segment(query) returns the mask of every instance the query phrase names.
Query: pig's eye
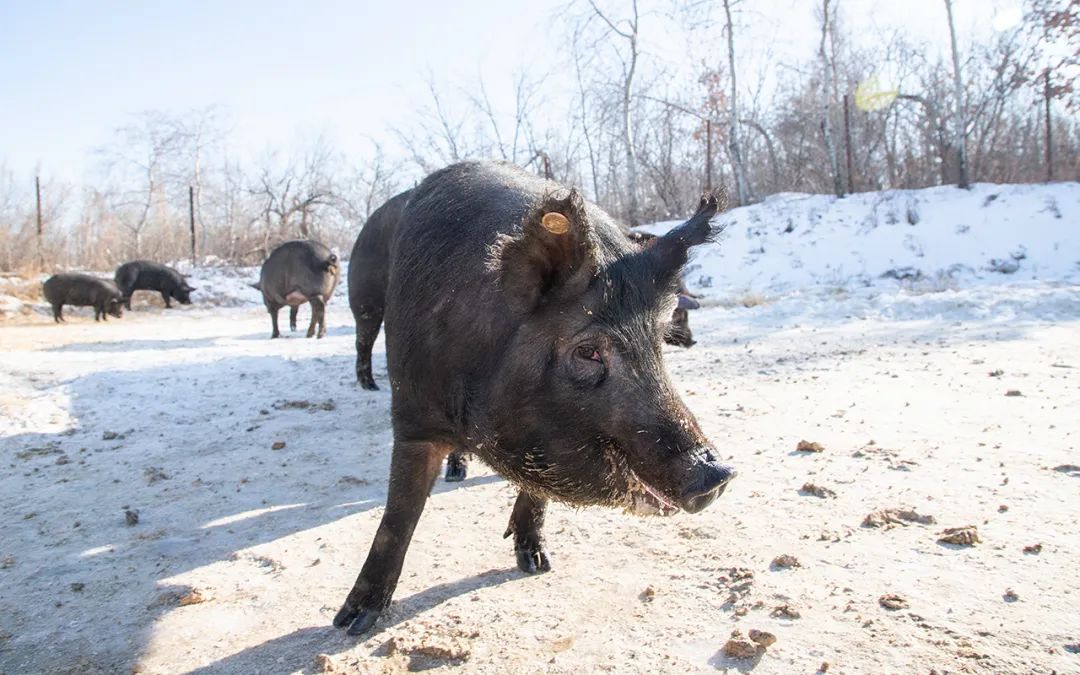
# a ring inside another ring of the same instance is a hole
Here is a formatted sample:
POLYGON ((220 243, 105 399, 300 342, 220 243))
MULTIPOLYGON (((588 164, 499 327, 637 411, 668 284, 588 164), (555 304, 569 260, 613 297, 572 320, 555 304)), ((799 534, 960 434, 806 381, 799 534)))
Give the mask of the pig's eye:
POLYGON ((582 359, 595 362, 599 364, 603 365, 603 359, 598 349, 592 345, 581 345, 576 348, 575 353, 575 357, 582 359))

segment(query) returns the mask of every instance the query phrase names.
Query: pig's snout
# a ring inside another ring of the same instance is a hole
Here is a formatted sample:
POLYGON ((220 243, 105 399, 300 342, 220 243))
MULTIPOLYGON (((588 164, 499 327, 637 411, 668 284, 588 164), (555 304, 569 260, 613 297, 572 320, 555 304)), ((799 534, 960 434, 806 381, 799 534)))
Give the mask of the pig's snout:
POLYGON ((688 513, 696 513, 706 508, 724 491, 727 485, 737 474, 733 468, 720 464, 714 461, 703 461, 696 465, 693 479, 683 493, 679 500, 681 508, 688 513))

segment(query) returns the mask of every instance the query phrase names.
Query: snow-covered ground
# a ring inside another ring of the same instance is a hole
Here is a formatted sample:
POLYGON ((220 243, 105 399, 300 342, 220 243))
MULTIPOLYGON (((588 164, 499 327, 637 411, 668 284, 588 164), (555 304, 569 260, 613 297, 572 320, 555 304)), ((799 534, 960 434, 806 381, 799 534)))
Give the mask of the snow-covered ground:
MULTIPOLYGON (((749 294, 771 296, 809 287, 846 288, 875 284, 889 290, 899 281, 916 292, 1037 280, 1080 282, 1080 182, 1045 185, 1006 185, 976 184, 969 192, 952 187, 860 193, 840 199, 827 195, 777 194, 754 206, 734 209, 716 219, 728 227, 718 242, 698 249, 686 275, 689 287, 721 302, 749 294)), ((641 228, 654 233, 663 233, 678 223, 674 221, 641 228)))
MULTIPOLYGON (((675 383, 711 438, 741 473, 726 494, 704 513, 643 520, 600 509, 551 508, 546 529, 554 570, 533 578, 518 573, 503 533, 515 491, 475 462, 465 484, 438 484, 417 530, 394 602, 376 634, 358 642, 329 627, 367 552, 385 500, 390 448, 389 393, 359 391, 353 379, 353 331, 342 284, 329 309, 329 334, 324 340, 269 340, 270 323, 253 289, 254 270, 191 269, 197 305, 166 311, 142 302, 122 320, 95 324, 84 309, 57 327, 31 303, 0 330, 0 672, 393 672, 430 667, 471 672, 817 672, 826 661, 830 672, 1080 672, 1080 626, 1074 577, 1080 558, 1076 527, 1080 474, 1076 414, 1080 404, 1080 290, 1076 273, 1080 189, 1067 186, 978 186, 970 195, 931 191, 852 197, 850 202, 789 195, 790 234, 779 198, 723 217, 734 221, 721 241, 697 253, 690 285, 708 297, 691 319, 698 346, 664 352, 675 383), (732 630, 770 630, 778 641, 756 659, 734 660, 720 651, 732 630), (871 511, 908 506, 937 522, 879 529, 860 526, 871 511), (981 541, 971 548, 937 543, 943 528, 976 525, 981 541), (1025 250, 1013 274, 986 271, 989 258, 1009 258, 1025 250), (924 280, 880 279, 882 272, 908 267, 920 269, 924 280), (857 198, 883 215, 876 229, 851 205, 857 198), (920 200, 919 223, 907 225, 903 203, 912 194, 920 200), (795 556, 802 566, 783 570, 770 564, 781 553, 795 556), (891 611, 878 602, 886 594, 899 595, 906 607, 891 611), (1015 219, 1010 227, 982 217, 993 208, 1015 219), (800 439, 821 443, 822 453, 795 452, 800 439), (922 257, 902 246, 908 234, 922 243, 922 257), (809 483, 835 494, 821 497, 799 490, 809 483), (1038 210, 1051 196, 1060 218, 1038 210), (889 203, 901 217, 888 224, 889 203)), ((375 347, 375 378, 386 381, 382 338, 375 347)))

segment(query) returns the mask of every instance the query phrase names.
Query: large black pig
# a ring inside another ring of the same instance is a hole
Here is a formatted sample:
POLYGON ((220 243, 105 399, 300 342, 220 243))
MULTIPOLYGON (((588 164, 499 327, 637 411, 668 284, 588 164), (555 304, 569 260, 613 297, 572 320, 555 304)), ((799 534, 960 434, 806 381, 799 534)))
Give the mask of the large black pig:
POLYGON ((51 306, 54 322, 58 323, 64 320, 62 313, 63 305, 84 306, 93 306, 95 313, 95 321, 107 320, 108 314, 121 319, 123 314, 123 294, 113 281, 85 274, 75 273, 64 273, 52 276, 43 283, 43 293, 46 300, 51 306))
POLYGON ((705 196, 693 217, 646 249, 634 245, 601 209, 584 201, 579 194, 505 164, 467 161, 434 173, 412 191, 390 243, 385 310, 387 358, 391 387, 394 442, 386 509, 363 568, 333 623, 355 635, 368 631, 391 600, 411 537, 443 460, 454 449, 467 448, 520 488, 506 534, 513 537, 518 567, 529 574, 550 569, 541 534, 547 501, 553 499, 576 505, 606 505, 641 514, 672 515, 681 509, 694 514, 712 503, 733 477, 671 386, 663 365, 661 344, 688 249, 710 237, 709 219, 720 208, 717 196, 705 196))
POLYGON ((161 295, 166 308, 171 308, 171 299, 185 305, 191 304, 190 293, 196 289, 188 284, 183 275, 175 269, 152 261, 137 260, 124 263, 117 268, 114 279, 124 296, 127 309, 131 310, 131 297, 135 290, 158 291, 161 295))
POLYGON ((326 332, 325 319, 326 305, 332 296, 340 275, 338 259, 325 245, 309 240, 287 241, 274 249, 261 268, 260 279, 253 287, 261 291, 264 301, 272 320, 272 338, 279 338, 278 313, 283 306, 290 306, 290 328, 295 331, 298 306, 307 302, 311 303, 312 315, 306 337, 323 337, 326 332))

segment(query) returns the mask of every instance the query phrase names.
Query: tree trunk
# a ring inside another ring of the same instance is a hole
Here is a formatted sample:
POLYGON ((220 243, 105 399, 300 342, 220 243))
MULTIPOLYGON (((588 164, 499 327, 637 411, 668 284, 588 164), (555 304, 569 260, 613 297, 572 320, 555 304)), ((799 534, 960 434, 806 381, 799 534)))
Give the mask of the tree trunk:
POLYGON ((730 8, 730 0, 722 0, 726 18, 727 40, 727 46, 730 83, 729 142, 732 161, 737 205, 745 205, 752 199, 750 193, 739 141, 738 129, 737 84, 736 77, 733 27, 730 8))
POLYGON ((630 37, 631 53, 630 62, 624 82, 623 93, 623 130, 627 164, 628 192, 628 219, 631 227, 640 225, 640 217, 638 199, 638 185, 637 160, 631 114, 633 77, 635 73, 638 54, 636 12, 636 0, 634 4, 635 12, 634 31, 630 37))
POLYGON ((832 77, 832 69, 829 62, 827 46, 827 37, 830 29, 829 0, 823 0, 823 20, 820 47, 819 51, 822 62, 824 77, 824 104, 822 128, 825 145, 833 181, 834 191, 837 197, 844 197, 844 189, 842 177, 839 168, 839 163, 832 131, 831 114, 832 92, 833 88, 832 77))
POLYGON ((946 6, 953 64, 955 105, 954 118, 954 142, 957 153, 957 186, 963 189, 970 189, 970 184, 968 175, 966 142, 964 92, 951 0, 944 0, 946 6))

